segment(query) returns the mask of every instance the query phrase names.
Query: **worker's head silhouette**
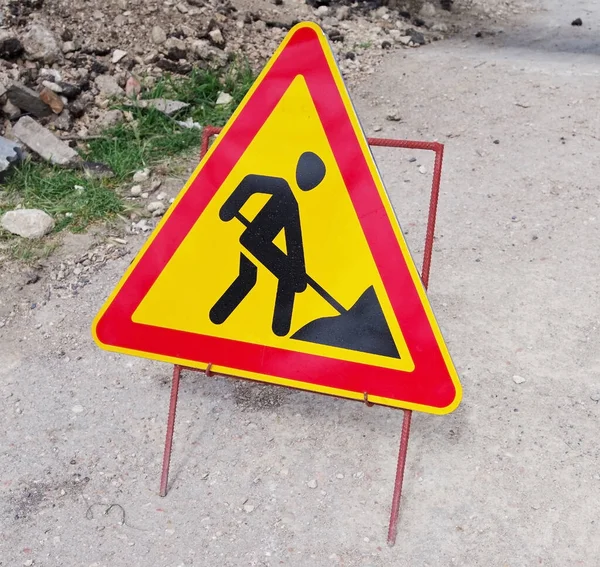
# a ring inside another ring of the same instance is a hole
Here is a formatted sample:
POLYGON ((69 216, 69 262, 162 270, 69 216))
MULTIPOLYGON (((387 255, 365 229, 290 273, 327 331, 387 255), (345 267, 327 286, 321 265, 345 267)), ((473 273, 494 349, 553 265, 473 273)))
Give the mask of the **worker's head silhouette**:
POLYGON ((313 189, 319 185, 325 177, 326 169, 325 165, 319 156, 312 152, 305 152, 299 157, 296 173, 296 179, 298 187, 305 192, 313 189))

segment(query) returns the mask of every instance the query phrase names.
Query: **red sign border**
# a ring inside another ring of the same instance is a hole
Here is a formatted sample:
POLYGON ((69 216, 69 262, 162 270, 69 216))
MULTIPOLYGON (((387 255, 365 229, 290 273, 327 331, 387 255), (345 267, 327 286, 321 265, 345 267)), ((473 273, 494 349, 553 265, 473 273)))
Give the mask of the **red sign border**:
POLYGON ((411 258, 404 252, 399 240, 401 233, 394 230, 389 204, 384 201, 368 163, 363 133, 354 123, 356 119, 347 95, 336 80, 322 32, 315 24, 301 24, 292 30, 197 170, 196 175, 161 222, 95 321, 94 337, 103 348, 204 368, 210 363, 214 371, 359 399, 367 392, 371 402, 437 413, 451 412, 460 402, 460 384, 426 299, 411 258), (271 113, 295 77, 303 75, 342 175, 415 365, 414 371, 410 373, 302 353, 136 323, 131 320, 133 314, 205 208, 271 113))

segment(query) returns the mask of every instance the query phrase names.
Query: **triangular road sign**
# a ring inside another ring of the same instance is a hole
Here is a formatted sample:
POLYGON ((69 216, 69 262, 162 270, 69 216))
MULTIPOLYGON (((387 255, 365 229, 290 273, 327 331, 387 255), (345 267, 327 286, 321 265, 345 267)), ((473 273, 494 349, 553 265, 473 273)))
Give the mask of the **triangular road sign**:
POLYGON ((313 23, 302 23, 291 30, 118 285, 94 321, 92 334, 101 348, 189 366, 217 372, 360 400, 386 405, 436 413, 452 412, 460 401, 460 384, 348 95, 323 32, 313 23))

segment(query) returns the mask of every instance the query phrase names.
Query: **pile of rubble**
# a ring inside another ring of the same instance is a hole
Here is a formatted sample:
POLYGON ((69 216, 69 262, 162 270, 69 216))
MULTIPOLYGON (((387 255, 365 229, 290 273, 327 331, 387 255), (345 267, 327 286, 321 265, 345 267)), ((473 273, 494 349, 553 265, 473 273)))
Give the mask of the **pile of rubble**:
MULTIPOLYGON (((335 4, 330 0, 71 0, 8 0, 0 12, 0 178, 28 153, 56 165, 81 168, 94 175, 103 174, 92 169, 98 165, 83 162, 77 151, 77 144, 126 119, 127 114, 109 107, 120 99, 138 99, 138 104, 151 105, 170 116, 187 104, 177 101, 139 101, 144 89, 151 89, 165 73, 184 76, 194 69, 220 69, 241 57, 257 70, 264 64, 293 25, 299 21, 310 20, 318 22, 328 36, 346 78, 352 79, 372 72, 385 49, 416 47, 440 38, 450 30, 442 20, 447 14, 429 2, 421 3, 417 14, 408 13, 406 5, 395 9, 365 3, 335 4)), ((216 104, 228 104, 233 98, 223 91, 216 104)), ((180 123, 183 127, 201 127, 194 123, 180 123)), ((164 212, 162 206, 153 211, 155 216, 164 212)), ((10 223, 2 219, 5 230, 10 223)))
MULTIPOLYGON (((9 0, 0 19, 0 104, 4 120, 0 127, 0 135, 19 139, 41 156, 48 159, 40 150, 51 138, 31 122, 56 133, 57 137, 85 137, 114 122, 116 116, 108 110, 110 100, 128 95, 137 96, 141 88, 150 87, 165 73, 186 75, 194 68, 219 68, 241 56, 258 69, 272 53, 292 25, 301 20, 317 20, 329 36, 344 73, 349 77, 372 72, 383 49, 419 46, 448 32, 447 24, 432 21, 440 13, 431 3, 425 3, 419 14, 413 15, 404 10, 372 9, 363 4, 331 6, 327 0, 296 0, 252 1, 248 10, 248 0, 240 0, 237 6, 228 0, 182 0, 178 1, 102 0, 9 0), (22 134, 40 140, 34 149, 22 134), (18 123, 23 115, 29 119, 18 123)), ((53 162, 64 164, 74 158, 63 146, 52 149, 53 162)))

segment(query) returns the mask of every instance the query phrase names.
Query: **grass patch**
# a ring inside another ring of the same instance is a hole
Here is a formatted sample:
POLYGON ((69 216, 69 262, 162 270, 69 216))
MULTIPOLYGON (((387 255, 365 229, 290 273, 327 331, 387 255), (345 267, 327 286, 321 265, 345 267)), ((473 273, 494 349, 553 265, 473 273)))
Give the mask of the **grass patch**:
POLYGON ((200 130, 180 127, 177 122, 191 118, 202 125, 223 125, 249 89, 254 77, 248 66, 235 65, 223 72, 195 70, 187 77, 163 77, 154 88, 142 94, 144 98, 168 98, 185 102, 191 105, 170 118, 154 109, 143 109, 138 106, 118 105, 114 107, 129 112, 131 119, 104 131, 100 138, 91 140, 78 150, 84 160, 108 165, 115 173, 114 177, 101 179, 88 178, 83 171, 66 169, 31 160, 27 161, 9 175, 0 194, 0 214, 17 206, 42 209, 56 219, 56 232, 67 227, 75 231, 82 230, 90 224, 126 211, 126 206, 118 194, 118 188, 130 180, 134 172, 145 167, 152 166, 171 157, 196 149, 200 141, 200 130), (232 104, 217 107, 216 102, 220 92, 232 94, 232 104))
POLYGON ((56 232, 70 225, 75 230, 82 229, 90 223, 122 211, 124 206, 113 187, 106 182, 88 179, 80 172, 61 168, 28 160, 13 172, 8 180, 0 208, 6 210, 13 208, 15 204, 21 204, 25 208, 36 208, 44 210, 56 220, 56 232))

